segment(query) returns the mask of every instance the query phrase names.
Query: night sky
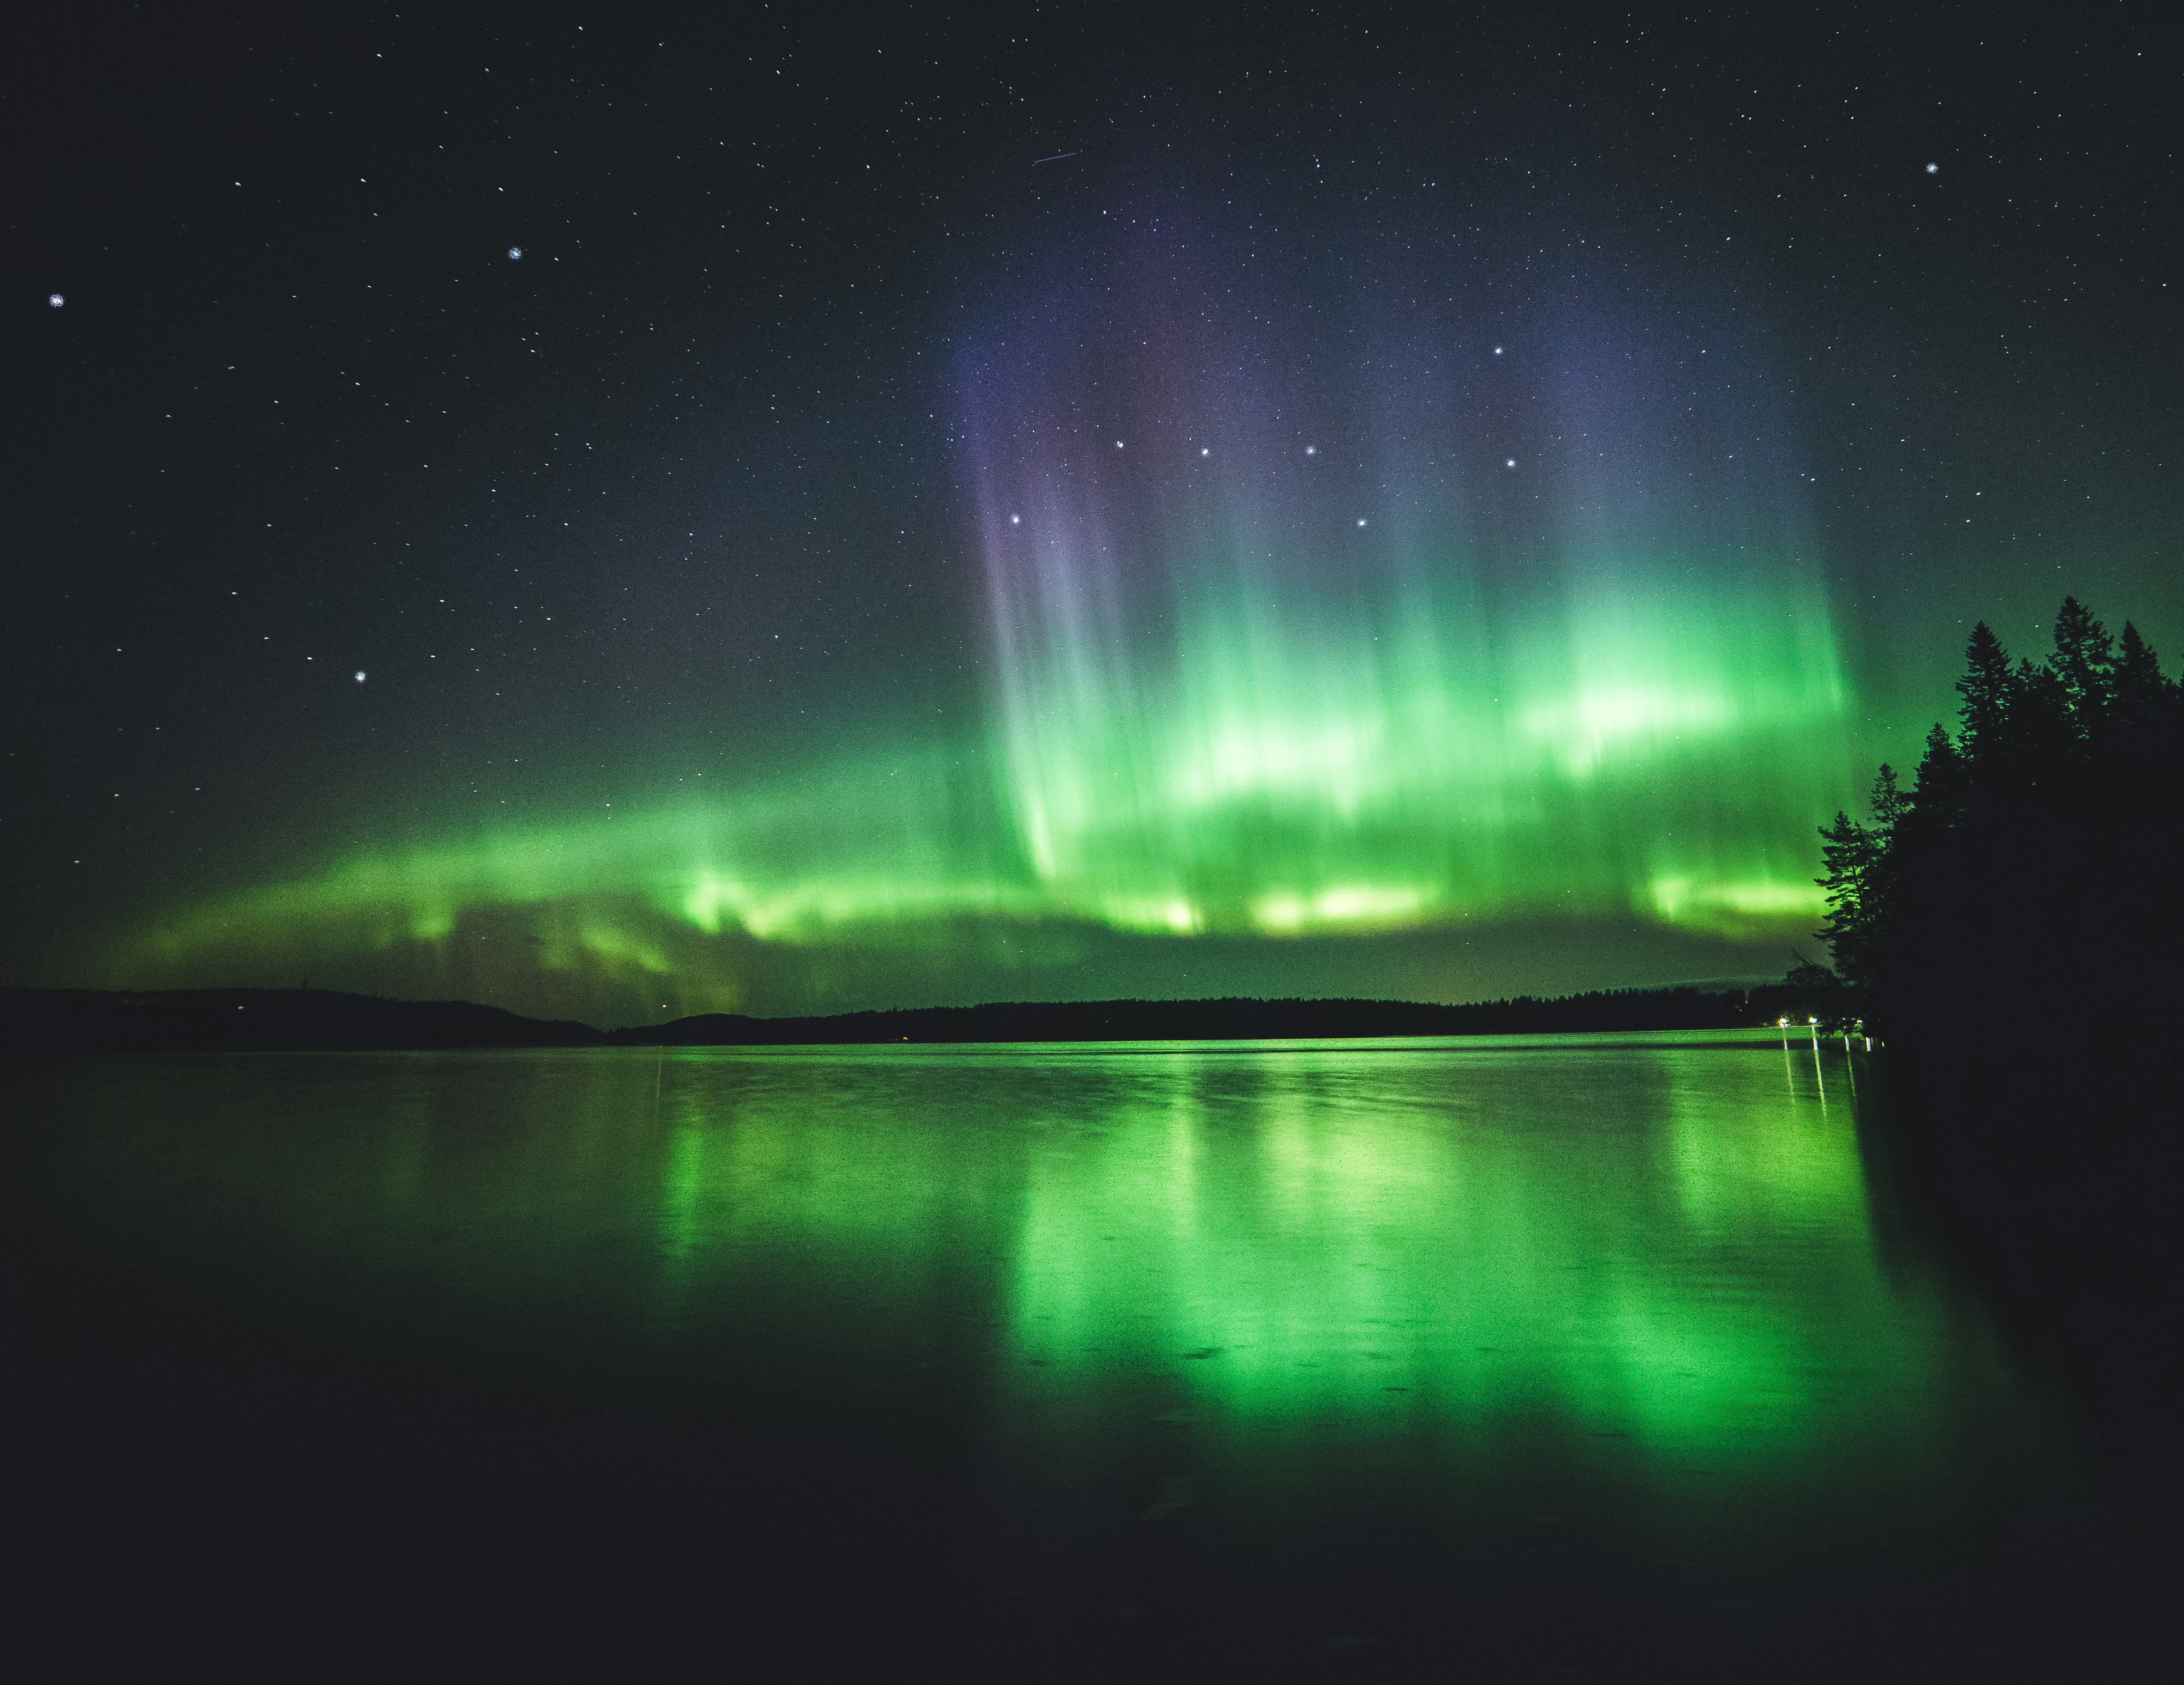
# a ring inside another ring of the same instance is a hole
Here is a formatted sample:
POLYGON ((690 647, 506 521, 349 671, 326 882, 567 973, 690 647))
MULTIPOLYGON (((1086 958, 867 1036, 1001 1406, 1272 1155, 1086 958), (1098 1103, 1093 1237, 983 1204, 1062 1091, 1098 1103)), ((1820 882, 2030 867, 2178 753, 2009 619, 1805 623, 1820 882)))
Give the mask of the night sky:
POLYGON ((1341 7, 587 9, 313 7, 262 16, 151 4, 59 8, 8 53, 0 375, 5 391, 8 726, 0 774, 0 981, 123 987, 303 982, 627 1024, 699 1009, 783 1013, 1012 998, 1357 994, 1444 999, 1780 975, 1819 922, 1818 827, 1953 711, 1964 636, 1979 618, 2036 656, 2064 592, 2184 652, 2176 144, 2184 93, 2161 7, 2088 4, 1998 25, 1992 8, 1676 17, 1341 7))

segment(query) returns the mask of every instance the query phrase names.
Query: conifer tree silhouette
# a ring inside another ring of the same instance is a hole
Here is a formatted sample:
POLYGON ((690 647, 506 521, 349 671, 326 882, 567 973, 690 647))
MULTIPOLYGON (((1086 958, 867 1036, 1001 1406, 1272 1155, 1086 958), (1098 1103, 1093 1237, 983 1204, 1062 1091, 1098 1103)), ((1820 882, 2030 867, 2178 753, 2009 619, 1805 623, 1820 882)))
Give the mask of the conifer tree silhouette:
POLYGON ((1968 755, 1975 754, 1998 737, 2008 717, 2019 682, 1999 638, 1983 620, 1975 626, 1967 649, 1968 670, 1955 687, 1964 698, 1960 715, 1963 747, 1968 755))
POLYGON ((2057 617, 2053 635, 2055 648, 2046 669, 2061 687, 2064 703, 2080 737, 2088 736, 2100 716, 2105 714, 2112 696, 2114 665, 2113 640, 2099 621, 2073 597, 2066 596, 2057 617))

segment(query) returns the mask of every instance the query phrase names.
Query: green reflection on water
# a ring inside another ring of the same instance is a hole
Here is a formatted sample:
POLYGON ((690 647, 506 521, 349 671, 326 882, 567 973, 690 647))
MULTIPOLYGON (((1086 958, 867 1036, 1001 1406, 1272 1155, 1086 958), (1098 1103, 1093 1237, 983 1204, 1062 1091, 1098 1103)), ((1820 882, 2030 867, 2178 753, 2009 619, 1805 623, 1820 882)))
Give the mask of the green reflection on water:
POLYGON ((1619 1459, 1613 1478, 1670 1491, 1733 1475, 1744 1494, 1930 1482, 1949 1460, 1961 1396, 2006 1393, 2012 1384, 1980 1323, 1953 1314, 1944 1281, 1879 1248, 1843 1059, 1836 1056, 1832 1103, 1809 1053, 1632 1045, 1565 1049, 1356 1043, 1329 1047, 1145 1047, 698 1054, 668 1063, 659 1239, 662 1325, 687 1339, 750 1291, 759 1256, 795 1258, 797 1301, 833 1296, 813 1338, 838 1337, 861 1313, 867 1358, 907 1364, 919 1336, 978 1317, 979 1410, 1002 1462, 1025 1475, 1129 1457, 1148 1421, 1193 1429, 1191 1447, 1156 1454, 1263 1490, 1328 1447, 1392 1459, 1425 1479, 1458 1478, 1547 1438, 1581 1460, 1619 1459))
POLYGON ((1932 1291, 1889 1281, 1877 1260, 1855 1134, 1841 1107, 1831 1118, 1763 1056, 1666 1050, 1594 1052, 1574 1071, 1533 1053, 1445 1054, 1291 1054, 1245 1062, 1218 1053, 1167 1062, 1167 1080, 1103 1128, 1046 1141, 1033 1152, 1011 1299, 1015 1349, 1045 1366, 1039 1388, 1069 1391, 1091 1370, 1180 1363, 1194 1405, 1242 1421, 1340 1421, 1357 1432, 1427 1415, 1478 1432, 1499 1418, 1547 1414, 1581 1434, 1629 1436, 1651 1451, 1763 1466, 1829 1442, 1918 1429, 1934 1379, 1932 1291))
POLYGON ((1869 1195, 1844 1057, 1611 1039, 1602 1045, 1424 1043, 811 1049, 202 1059, 86 1067, 40 1102, 74 1118, 50 1136, 81 1226, 169 1275, 200 1277, 249 1316, 368 1354, 417 1354, 508 1381, 698 1415, 785 1409, 916 1439, 1003 1487, 1110 1487, 1131 1507, 1187 1478, 1200 1512, 1279 1510, 1306 1524, 1335 1465, 1396 1505, 1487 1506, 1490 1486, 1561 1492, 1645 1529, 1660 1505, 1718 1536, 1895 1509, 1953 1479, 1980 1426, 2020 1407, 2023 1392, 1974 1307, 1869 1195))

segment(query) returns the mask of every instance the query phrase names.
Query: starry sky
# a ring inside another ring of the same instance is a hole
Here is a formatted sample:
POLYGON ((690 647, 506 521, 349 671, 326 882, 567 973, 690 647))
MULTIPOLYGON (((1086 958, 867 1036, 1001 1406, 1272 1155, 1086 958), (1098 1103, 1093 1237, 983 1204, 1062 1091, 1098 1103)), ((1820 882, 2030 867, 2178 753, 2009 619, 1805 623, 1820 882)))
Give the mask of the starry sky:
POLYGON ((1972 622, 2036 654, 2064 593, 2180 648, 2178 65, 2152 6, 2100 5, 1999 25, 1987 8, 1674 14, 1314 6, 228 9, 103 4, 37 19, 5 70, 0 371, 6 398, 8 712, 0 790, 4 981, 120 987, 303 982, 627 1024, 699 1009, 787 1013, 1016 998, 1360 994, 1445 1000, 1780 975, 1819 922, 1817 828, 1944 717, 1972 622))

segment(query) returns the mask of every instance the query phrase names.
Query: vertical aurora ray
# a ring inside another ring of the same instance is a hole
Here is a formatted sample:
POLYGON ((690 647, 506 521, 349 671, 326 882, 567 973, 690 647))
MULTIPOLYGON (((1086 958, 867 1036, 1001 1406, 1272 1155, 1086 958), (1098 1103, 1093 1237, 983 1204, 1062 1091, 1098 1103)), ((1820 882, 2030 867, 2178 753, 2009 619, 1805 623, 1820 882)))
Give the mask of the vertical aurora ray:
POLYGON ((1064 290, 1000 325, 962 370, 967 467, 977 488, 1008 807, 1045 897, 1058 907, 1128 929, 1180 932, 1385 928, 1475 913, 1622 911, 1702 927, 1813 911, 1809 826, 1839 798, 1847 687, 1776 429, 1740 386, 1763 383, 1731 353, 1715 358, 1703 381, 1648 350, 1643 323, 1618 330, 1552 310, 1496 339, 1461 311, 1399 310, 1363 294, 1312 315, 1308 343, 1248 289, 1165 262, 1129 265, 1128 285, 1064 290))

